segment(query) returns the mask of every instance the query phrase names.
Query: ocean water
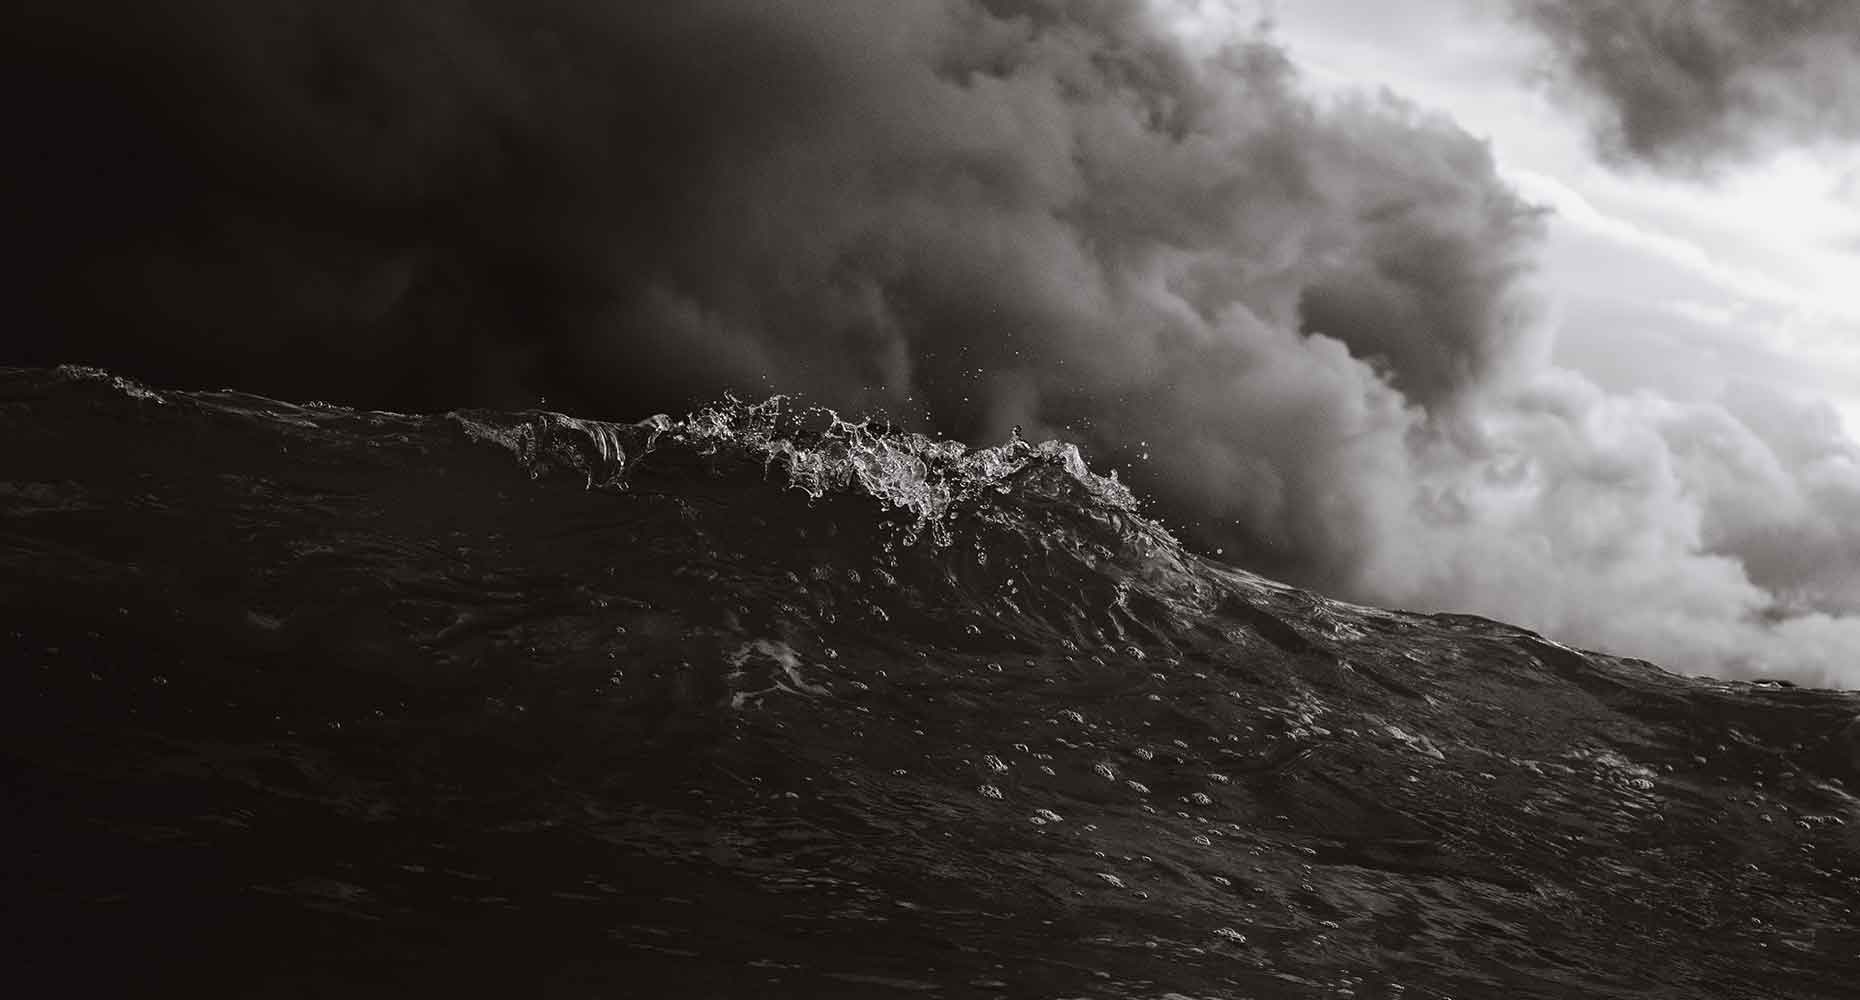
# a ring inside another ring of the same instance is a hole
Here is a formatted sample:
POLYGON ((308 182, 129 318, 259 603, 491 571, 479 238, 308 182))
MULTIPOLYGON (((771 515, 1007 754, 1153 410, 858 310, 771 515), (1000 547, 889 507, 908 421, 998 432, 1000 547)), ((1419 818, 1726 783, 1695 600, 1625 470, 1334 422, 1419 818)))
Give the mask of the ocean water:
POLYGON ((538 411, 403 415, 144 386, 102 371, 0 369, 0 723, 8 799, 10 964, 18 980, 63 989, 253 996, 1449 998, 1854 997, 1860 992, 1860 694, 1683 678, 1481 618, 1383 611, 1324 599, 1189 552, 1068 445, 1019 441, 977 450, 771 399, 621 425, 538 411))

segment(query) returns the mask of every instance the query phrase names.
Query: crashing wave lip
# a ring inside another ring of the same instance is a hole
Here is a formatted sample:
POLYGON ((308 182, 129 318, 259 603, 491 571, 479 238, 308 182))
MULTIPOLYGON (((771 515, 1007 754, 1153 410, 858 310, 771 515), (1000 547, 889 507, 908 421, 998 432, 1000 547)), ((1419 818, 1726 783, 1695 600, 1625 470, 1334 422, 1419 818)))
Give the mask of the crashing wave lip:
POLYGON ((56 377, 69 382, 83 382, 102 383, 130 398, 162 404, 168 400, 160 393, 134 380, 122 377, 100 368, 81 365, 68 364, 59 366, 53 371, 56 377))
POLYGON ((722 404, 702 409, 674 427, 673 434, 703 450, 731 443, 762 459, 765 469, 780 468, 790 485, 818 499, 832 492, 860 492, 912 517, 911 536, 927 530, 933 542, 948 543, 948 520, 963 505, 993 490, 1004 495, 1028 487, 1028 475, 1044 469, 1058 470, 1100 508, 1131 514, 1138 512, 1135 496, 1113 476, 1104 478, 1090 471, 1076 445, 1057 441, 1028 444, 1016 434, 1007 444, 972 451, 961 443, 878 427, 873 419, 848 420, 828 408, 813 408, 805 414, 788 414, 789 398, 778 396, 751 405, 729 397, 722 404), (777 433, 807 416, 826 420, 824 429, 811 433, 797 426, 792 434, 777 433))
POLYGON ((68 389, 80 386, 97 386, 122 397, 163 405, 169 402, 166 395, 132 379, 116 375, 104 369, 79 364, 64 364, 51 369, 0 366, 0 401, 8 401, 45 393, 49 390, 68 389))
POLYGON ((606 487, 624 489, 629 468, 653 450, 660 436, 672 425, 668 417, 656 416, 631 424, 577 418, 551 411, 506 412, 469 410, 447 412, 442 418, 454 424, 471 441, 496 446, 512 455, 533 480, 562 470, 583 476, 586 488, 606 487))
POLYGON ((950 542, 949 522, 962 507, 992 490, 1002 495, 1040 489, 1032 480, 1041 470, 1056 470, 1096 508, 1140 517, 1136 496, 1115 477, 1092 473, 1076 445, 1053 440, 1031 445, 1017 435, 1005 445, 972 450, 960 443, 891 429, 875 419, 850 420, 825 407, 797 408, 789 397, 777 395, 753 404, 731 396, 679 419, 662 414, 631 424, 582 419, 553 412, 454 411, 445 415, 475 441, 491 444, 512 454, 534 479, 555 472, 573 472, 590 488, 626 489, 632 472, 654 451, 673 444, 707 459, 738 457, 761 464, 765 475, 778 473, 785 485, 818 500, 830 494, 862 494, 907 517, 906 541, 926 536, 936 545, 950 542))

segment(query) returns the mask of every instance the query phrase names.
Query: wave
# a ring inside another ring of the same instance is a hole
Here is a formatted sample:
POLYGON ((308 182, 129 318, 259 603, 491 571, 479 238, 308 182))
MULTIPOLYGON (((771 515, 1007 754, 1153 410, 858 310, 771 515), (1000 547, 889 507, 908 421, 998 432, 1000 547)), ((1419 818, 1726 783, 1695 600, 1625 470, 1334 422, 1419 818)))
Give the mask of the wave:
POLYGON ((0 370, 0 605, 17 669, 0 672, 0 724, 29 791, 18 830, 42 860, 24 894, 60 939, 145 949, 140 961, 220 970, 206 927, 249 927, 251 963, 310 975, 421 956, 418 974, 452 962, 472 993, 472 954, 501 955, 523 940, 529 977, 584 962, 622 977, 707 975, 704 996, 758 993, 733 977, 780 938, 789 995, 823 995, 957 964, 969 980, 1018 981, 1017 992, 1132 996, 1381 994, 1651 996, 1643 973, 1650 953, 1673 983, 1720 982, 1752 969, 1807 996, 1845 996, 1853 971, 1834 960, 1787 964, 1846 933, 1860 815, 1860 695, 1677 677, 1644 662, 1579 651, 1500 621, 1365 608, 1292 588, 1187 551, 1123 486, 1060 441, 970 448, 775 397, 624 423, 537 410, 413 415, 149 387, 97 369, 0 370), (137 918, 103 918, 71 903, 75 886, 137 918), (1625 926, 1604 919, 1625 895, 1648 901, 1625 926), (303 938, 330 941, 328 953, 284 953, 303 938), (817 939, 782 938, 796 923, 827 928, 817 939))

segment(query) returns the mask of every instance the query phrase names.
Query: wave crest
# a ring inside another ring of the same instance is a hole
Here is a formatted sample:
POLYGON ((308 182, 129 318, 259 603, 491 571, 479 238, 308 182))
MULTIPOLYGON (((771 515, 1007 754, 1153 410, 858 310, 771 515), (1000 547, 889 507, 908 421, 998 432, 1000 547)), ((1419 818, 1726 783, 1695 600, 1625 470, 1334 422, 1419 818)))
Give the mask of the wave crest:
POLYGON ((904 517, 906 541, 924 538, 939 546, 951 543, 950 525, 961 509, 989 493, 1073 494, 1072 498, 1103 510, 1135 514, 1139 501, 1115 475, 1101 476, 1091 471, 1075 444, 1051 440, 1032 444, 1016 435, 1004 445, 972 449, 961 443, 893 429, 883 418, 848 419, 828 408, 797 405, 790 397, 776 395, 754 403, 730 397, 678 419, 661 414, 633 424, 588 420, 545 411, 510 414, 475 412, 450 414, 471 438, 508 450, 533 478, 562 472, 581 476, 590 488, 626 489, 634 471, 653 452, 674 447, 712 463, 740 460, 760 464, 765 476, 778 476, 784 485, 818 499, 834 494, 864 495, 904 517))

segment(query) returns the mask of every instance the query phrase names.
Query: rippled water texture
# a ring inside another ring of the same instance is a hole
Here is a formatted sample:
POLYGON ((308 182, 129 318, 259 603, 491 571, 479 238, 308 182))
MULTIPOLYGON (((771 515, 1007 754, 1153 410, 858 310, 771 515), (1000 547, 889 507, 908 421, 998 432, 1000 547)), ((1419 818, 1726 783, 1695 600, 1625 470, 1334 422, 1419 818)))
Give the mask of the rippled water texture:
POLYGON ((626 425, 534 412, 409 416, 149 389, 97 371, 0 371, 0 697, 8 791, 13 967, 65 990, 177 988, 247 996, 497 994, 578 997, 1853 997, 1860 978, 1860 695, 1677 678, 1643 662, 1582 653, 1487 619, 1386 612, 1328 601, 1189 554, 1066 445, 1018 442, 979 451, 767 401, 626 425))

